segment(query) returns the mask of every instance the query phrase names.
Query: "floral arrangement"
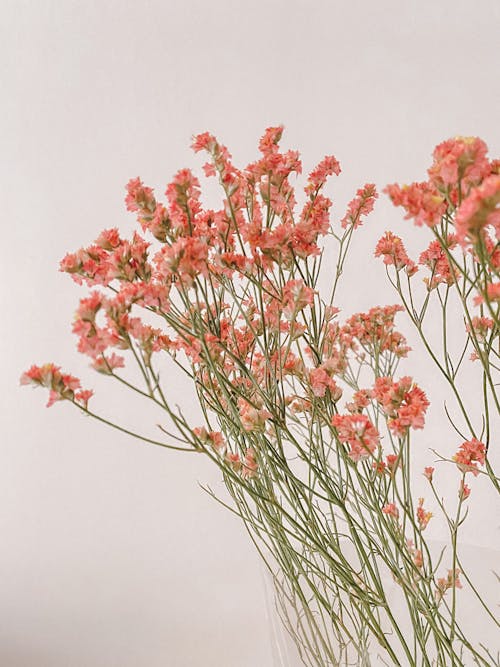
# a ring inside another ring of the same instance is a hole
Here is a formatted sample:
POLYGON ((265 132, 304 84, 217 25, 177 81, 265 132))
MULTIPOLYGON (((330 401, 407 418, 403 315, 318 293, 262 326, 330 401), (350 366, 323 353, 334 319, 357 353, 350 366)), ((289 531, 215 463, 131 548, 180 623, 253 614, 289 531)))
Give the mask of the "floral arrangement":
POLYGON ((243 169, 236 168, 227 149, 208 133, 194 137, 193 148, 209 155, 203 172, 218 179, 224 193, 220 211, 203 208, 199 181, 189 169, 179 171, 168 186, 164 204, 137 178, 127 184, 126 203, 148 240, 137 232, 127 241, 116 228, 104 230, 90 246, 64 256, 60 269, 93 290, 80 301, 73 325, 79 351, 89 357, 93 368, 153 403, 168 421, 156 439, 127 429, 93 411, 93 392, 82 388, 79 380, 52 363, 29 368, 20 381, 49 389, 48 405, 65 400, 85 414, 146 442, 168 448, 204 454, 220 469, 229 498, 217 498, 240 517, 274 580, 279 612, 306 665, 370 664, 370 655, 378 654, 386 665, 497 665, 493 647, 479 644, 460 620, 460 591, 466 585, 487 622, 499 623, 461 560, 458 536, 472 501, 475 477, 485 478, 496 496, 500 485, 490 460, 490 445, 499 408, 495 377, 499 356, 500 248, 500 161, 488 159, 486 143, 477 138, 453 138, 436 147, 426 181, 405 186, 389 185, 384 192, 418 225, 426 227, 430 243, 417 259, 410 258, 400 237, 388 230, 375 246, 397 295, 397 305, 378 306, 342 319, 335 299, 353 236, 373 209, 377 194, 373 183, 360 187, 340 221, 330 221, 331 200, 323 193, 327 178, 341 173, 336 157, 326 156, 310 174, 300 197, 290 180, 302 171, 298 152, 279 150, 283 127, 268 128, 259 143, 260 158, 243 169), (410 348, 394 322, 404 312, 448 387, 456 408, 445 408, 456 434, 456 453, 450 458, 435 451, 429 462, 439 463, 415 471, 412 465, 413 432, 424 428, 429 399, 414 379, 397 371, 410 348), (204 420, 190 425, 161 381, 168 361, 189 377, 204 420), (447 526, 447 549, 434 554, 424 530, 437 512, 447 526), (465 363, 479 376, 481 391, 473 406, 466 403, 458 379, 465 363), (455 476, 456 498, 442 499, 439 488, 440 475, 455 476), (430 313, 441 321, 441 341, 430 340, 425 327, 430 313), (329 246, 338 252, 334 270, 322 261, 329 246), (417 477, 429 487, 427 497, 414 497, 417 477), (322 293, 319 277, 327 272, 329 293, 322 293), (450 331, 461 343, 458 356, 449 341, 450 331), (391 589, 397 591, 401 603, 393 603, 391 589))

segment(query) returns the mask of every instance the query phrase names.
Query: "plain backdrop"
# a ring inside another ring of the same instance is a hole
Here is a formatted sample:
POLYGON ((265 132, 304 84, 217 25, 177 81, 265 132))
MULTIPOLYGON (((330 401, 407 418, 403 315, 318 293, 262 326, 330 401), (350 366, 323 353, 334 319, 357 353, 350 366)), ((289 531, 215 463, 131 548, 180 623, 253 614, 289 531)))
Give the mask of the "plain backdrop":
MULTIPOLYGON (((257 140, 268 125, 285 123, 284 146, 301 150, 306 172, 326 153, 335 153, 344 171, 330 188, 337 217, 359 185, 423 179, 435 144, 456 134, 483 136, 494 155, 499 155, 498 37, 500 33, 500 4, 495 0, 423 2, 394 1, 256 0, 252 1, 1 0, 0 7, 1 124, 0 129, 2 264, 1 302, 0 599, 0 666, 7 667, 266 667, 273 665, 270 626, 260 565, 241 524, 205 494, 199 484, 220 488, 219 475, 201 457, 162 451, 106 429, 61 403, 46 411, 44 393, 18 388, 19 375, 33 362, 55 361, 96 389, 95 405, 101 412, 145 432, 153 432, 157 414, 88 369, 87 360, 76 353, 70 322, 83 291, 57 270, 62 255, 92 241, 102 228, 116 226, 128 234, 135 223, 123 204, 125 182, 138 175, 161 192, 176 170, 187 165, 200 172, 201 160, 188 149, 193 133, 209 130, 228 146, 241 167, 257 157, 257 140)), ((405 236, 414 255, 421 250, 425 238, 383 199, 357 237, 340 298, 346 312, 394 301, 380 262, 372 259, 374 243, 389 226, 405 236)), ((419 441, 419 464, 429 463, 428 450, 431 445, 452 452, 457 443, 443 429, 438 380, 417 346, 404 371, 415 375, 438 405, 419 441)), ((476 507, 463 541, 484 550, 498 549, 498 515, 477 482, 476 507)), ((167 388, 188 414, 197 415, 188 386, 173 375, 167 388)))

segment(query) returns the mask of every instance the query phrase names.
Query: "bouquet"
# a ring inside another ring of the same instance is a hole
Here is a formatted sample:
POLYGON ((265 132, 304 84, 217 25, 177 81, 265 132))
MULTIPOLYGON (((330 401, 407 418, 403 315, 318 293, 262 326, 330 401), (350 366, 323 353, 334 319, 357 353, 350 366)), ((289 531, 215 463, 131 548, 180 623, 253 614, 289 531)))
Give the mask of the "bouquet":
POLYGON ((59 268, 92 291, 80 301, 73 325, 79 352, 88 356, 93 368, 156 406, 161 421, 156 435, 144 434, 108 420, 94 405, 93 392, 53 363, 32 367, 22 375, 21 382, 49 389, 48 405, 65 400, 86 415, 153 445, 207 456, 219 468, 227 493, 216 500, 240 517, 273 580, 278 611, 305 665, 369 665, 378 656, 386 665, 499 665, 495 648, 478 641, 461 619, 461 587, 466 588, 485 624, 498 625, 494 608, 475 582, 476 573, 462 563, 459 536, 474 498, 474 484, 484 482, 496 503, 500 486, 491 461, 499 402, 496 390, 499 356, 500 248, 500 161, 489 159, 484 141, 461 136, 436 146, 427 181, 384 189, 391 201, 428 234, 428 246, 412 260, 401 238, 387 230, 375 247, 395 293, 394 302, 344 317, 335 300, 354 237, 373 208, 379 194, 371 182, 359 188, 341 220, 330 220, 331 201, 324 192, 328 177, 341 174, 337 158, 327 155, 308 176, 302 193, 292 183, 302 171, 298 151, 281 151, 282 126, 268 128, 259 142, 260 157, 243 169, 236 168, 226 147, 208 132, 194 137, 193 150, 207 154, 204 175, 217 178, 222 190, 222 206, 216 211, 202 205, 200 181, 189 169, 181 169, 167 186, 163 203, 138 177, 127 184, 126 208, 136 215, 141 231, 124 240, 116 228, 103 230, 94 243, 64 257, 59 268), (452 404, 445 404, 441 423, 453 427, 450 446, 432 448, 427 467, 414 469, 414 445, 430 404, 427 391, 399 365, 411 350, 404 335, 396 327, 396 318, 406 317, 448 389, 452 404), (184 417, 166 380, 173 365, 189 377, 201 419, 195 425, 184 417), (426 527, 441 517, 445 546, 438 553, 427 536, 426 527), (479 390, 470 404, 460 386, 464 371, 477 379, 479 390), (439 482, 453 479, 454 497, 442 498, 439 482), (432 335, 438 321, 439 339, 432 335))

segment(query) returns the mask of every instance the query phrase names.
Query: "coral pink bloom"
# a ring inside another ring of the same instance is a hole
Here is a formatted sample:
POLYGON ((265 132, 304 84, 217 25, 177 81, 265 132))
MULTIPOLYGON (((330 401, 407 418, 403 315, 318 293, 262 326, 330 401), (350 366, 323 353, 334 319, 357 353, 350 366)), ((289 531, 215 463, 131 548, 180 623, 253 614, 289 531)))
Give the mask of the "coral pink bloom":
POLYGON ((390 231, 386 231, 385 235, 378 241, 375 250, 375 257, 383 256, 383 260, 386 265, 394 265, 397 270, 404 268, 408 276, 412 276, 418 271, 418 267, 408 256, 401 238, 395 235, 390 231))
POLYGON ((81 390, 80 380, 69 374, 61 373, 61 368, 51 363, 40 366, 34 365, 21 376, 20 383, 23 385, 32 384, 36 386, 42 386, 49 389, 49 399, 46 407, 52 406, 56 401, 63 400, 69 400, 78 404, 85 408, 93 392, 88 390, 81 390))
POLYGON ((208 132, 205 132, 194 136, 191 146, 194 151, 197 152, 204 150, 208 152, 212 152, 217 145, 217 141, 215 137, 208 132))
POLYGON ((472 472, 474 476, 477 476, 479 472, 476 462, 480 465, 484 465, 486 454, 486 446, 475 438, 471 439, 473 440, 463 442, 453 458, 458 467, 463 473, 472 472))
POLYGON ((258 469, 258 463, 257 463, 254 450, 251 448, 247 448, 242 464, 242 468, 241 473, 243 478, 252 478, 256 476, 258 469))
POLYGON ((491 167, 486 155, 488 150, 486 144, 477 137, 456 137, 445 141, 436 147, 433 154, 434 160, 433 165, 429 168, 428 173, 431 181, 438 189, 443 190, 450 186, 455 186, 460 180, 464 186, 477 184, 490 173, 491 167))
POLYGON ((461 501, 466 500, 470 495, 471 491, 469 487, 465 484, 463 480, 461 480, 458 494, 461 501))
POLYGON ((416 225, 420 226, 424 224, 432 227, 438 224, 441 220, 442 216, 446 213, 447 205, 444 199, 433 185, 425 182, 401 186, 396 184, 388 185, 384 191, 388 195, 395 206, 402 206, 406 211, 405 219, 409 219, 413 218, 416 225))
POLYGON ((283 286, 283 300, 282 302, 284 315, 289 319, 291 319, 297 315, 297 313, 313 303, 315 293, 313 289, 307 286, 301 278, 296 280, 290 280, 283 286))
POLYGON ((221 432, 216 432, 214 431, 208 432, 205 427, 198 427, 193 429, 193 433, 200 442, 206 445, 210 446, 217 452, 221 454, 225 454, 226 450, 226 443, 221 432))
POLYGON ((125 365, 124 358, 114 353, 106 356, 99 356, 94 359, 92 363, 92 367, 97 371, 103 374, 111 374, 113 370, 124 367, 125 365))
POLYGON ((382 507, 382 512, 396 519, 399 517, 399 511, 395 504, 393 503, 387 503, 386 505, 382 507))
POLYGON ((358 341, 368 353, 389 351, 400 357, 405 357, 410 349, 406 344, 405 337, 394 329, 394 318, 397 312, 401 312, 404 307, 397 305, 392 306, 378 307, 371 308, 367 313, 357 313, 350 317, 340 329, 341 338, 349 347, 356 349, 358 341))
MULTIPOLYGON (((419 263, 427 267, 431 272, 431 279, 426 278, 425 281, 428 285, 429 289, 432 289, 443 283, 451 285, 455 282, 459 274, 458 270, 450 264, 448 257, 439 240, 435 240, 430 243, 428 247, 419 257, 419 263)), ((448 250, 452 250, 456 245, 456 236, 449 234, 446 243, 448 250)))
POLYGON ((405 376, 395 383, 391 377, 381 377, 376 379, 373 395, 389 418, 388 425, 391 431, 398 436, 404 436, 410 427, 417 429, 423 428, 425 420, 425 414, 429 405, 429 402, 424 392, 418 386, 414 384, 411 377, 405 376))
POLYGON ((277 153, 279 149, 278 145, 283 133, 284 127, 283 125, 274 127, 270 127, 266 129, 264 134, 259 142, 259 150, 265 155, 277 153))
POLYGON ((500 301, 500 282, 495 282, 497 283, 492 283, 487 286, 486 292, 489 300, 492 301, 500 301))
POLYGON ((471 334, 474 334, 479 342, 485 342, 487 337, 489 333, 494 327, 494 323, 492 319, 487 317, 479 317, 477 316, 472 318, 471 323, 472 326, 466 323, 466 331, 471 334))
POLYGON ((435 592, 438 603, 446 592, 448 590, 453 587, 461 589, 462 585, 459 576, 462 572, 458 569, 453 570, 448 570, 447 578, 439 578, 437 581, 437 589, 435 592))
POLYGON ((431 512, 424 510, 423 506, 424 500, 423 498, 419 498, 419 501, 416 513, 417 520, 419 524, 421 530, 424 530, 429 522, 433 515, 431 512))
POLYGON ((433 474, 435 470, 434 467, 430 466, 424 468, 424 476, 430 481, 428 482, 432 482, 433 478, 433 474))
POLYGON ((126 187, 127 193, 125 200, 127 208, 127 210, 134 212, 147 209, 151 212, 155 210, 156 203, 154 198, 152 189, 148 187, 145 187, 139 177, 138 177, 129 181, 126 187))
POLYGON ((308 179, 308 183, 305 189, 306 194, 311 195, 319 190, 325 183, 328 177, 334 174, 339 175, 341 171, 340 165, 334 156, 326 156, 309 175, 308 179))
POLYGON ((342 391, 330 374, 326 371, 324 366, 317 367, 309 372, 309 381, 311 388, 313 394, 318 397, 324 397, 328 388, 332 401, 336 402, 342 397, 342 391))
POLYGON ((337 414, 332 417, 332 424, 335 429, 340 442, 346 443, 350 445, 349 457, 355 462, 368 457, 372 455, 381 440, 378 431, 367 416, 362 414, 346 415, 341 415, 337 414))
POLYGON ((208 249, 207 244, 197 238, 187 237, 182 237, 170 246, 166 245, 155 255, 154 259, 158 272, 167 279, 173 275, 178 277, 184 285, 189 287, 193 284, 194 280, 199 274, 206 275, 208 271, 207 261, 208 257, 208 249))
POLYGON ((119 246, 123 241, 119 236, 119 232, 117 228, 103 230, 96 240, 95 244, 100 247, 107 251, 111 251, 119 246))
POLYGON ((347 211, 341 222, 341 226, 344 228, 351 225, 356 228, 362 224, 361 217, 367 215, 372 211, 378 195, 374 184, 365 184, 363 187, 357 190, 356 197, 348 204, 347 211))
POLYGON ((354 413, 361 413, 363 409, 367 407, 370 403, 371 397, 372 397, 371 390, 366 389, 361 389, 354 393, 352 401, 346 404, 346 408, 349 412, 354 413))
POLYGON ((386 456, 386 461, 387 469, 392 473, 396 472, 396 468, 401 466, 400 456, 393 454, 389 454, 387 455, 386 456))
POLYGON ((500 241, 500 175, 492 175, 487 178, 477 187, 473 189, 460 206, 456 214, 455 227, 459 243, 464 246, 471 242, 476 242, 485 226, 491 225, 495 230, 496 238, 500 241))
POLYGON ((239 455, 240 454, 228 452, 230 453, 227 453, 225 459, 232 469, 236 472, 238 472, 241 468, 242 463, 239 455))
POLYGON ((244 430, 248 432, 256 432, 264 431, 268 419, 272 416, 270 412, 264 409, 255 407, 243 398, 238 398, 238 405, 241 423, 244 430))

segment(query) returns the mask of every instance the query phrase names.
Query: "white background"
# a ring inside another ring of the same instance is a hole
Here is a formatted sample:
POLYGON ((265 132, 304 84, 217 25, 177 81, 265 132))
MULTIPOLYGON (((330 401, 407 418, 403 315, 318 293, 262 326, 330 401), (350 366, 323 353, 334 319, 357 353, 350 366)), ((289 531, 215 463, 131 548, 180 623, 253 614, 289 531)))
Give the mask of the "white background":
MULTIPOLYGON (((56 269, 62 255, 92 241, 102 228, 116 226, 129 233, 134 221, 123 205, 124 183, 138 175, 161 191, 177 168, 202 164, 189 150, 190 135, 207 129, 216 134, 241 166, 256 158, 257 140, 268 125, 285 123, 284 146, 301 150, 306 172, 326 153, 335 153, 344 171, 331 189, 338 216, 358 185, 422 179, 435 143, 457 134, 483 136, 495 156, 499 154, 498 38, 500 27, 500 4, 496 0, 471 2, 331 1, 139 1, 1 1, 1 92, 2 328, 0 509, 0 663, 4 667, 249 667, 273 665, 260 566, 241 525, 200 490, 197 481, 219 487, 219 476, 198 456, 177 454, 148 446, 101 427, 61 403, 46 411, 44 393, 18 389, 18 377, 33 362, 55 361, 96 389, 95 407, 139 429, 150 430, 156 416, 94 374, 75 350, 70 321, 82 291, 56 269)), ((389 225, 407 237, 414 256, 426 241, 383 200, 361 231, 341 298, 347 311, 393 301, 380 262, 371 260, 374 244, 389 225)), ((498 547, 495 518, 479 506, 464 541, 487 548, 498 547)), ((415 374, 432 395, 434 377, 417 352, 404 371, 415 374)), ((457 448, 438 441, 441 415, 437 413, 420 447, 457 448)), ((194 413, 187 389, 174 377, 169 391, 194 413)))

